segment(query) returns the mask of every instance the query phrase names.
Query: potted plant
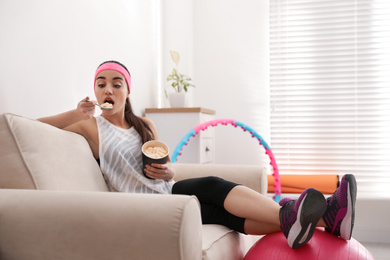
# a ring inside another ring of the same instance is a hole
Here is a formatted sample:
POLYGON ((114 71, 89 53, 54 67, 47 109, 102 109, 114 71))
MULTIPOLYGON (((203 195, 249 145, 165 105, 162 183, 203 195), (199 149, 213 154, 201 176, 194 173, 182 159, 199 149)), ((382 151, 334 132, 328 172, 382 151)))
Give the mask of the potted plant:
POLYGON ((184 107, 188 106, 188 95, 185 93, 188 91, 188 87, 196 87, 191 82, 192 79, 188 76, 183 74, 178 73, 178 64, 180 60, 180 56, 178 52, 172 51, 170 53, 172 59, 176 66, 170 75, 168 75, 167 80, 170 83, 174 90, 174 92, 171 92, 168 97, 172 108, 173 107, 184 107))

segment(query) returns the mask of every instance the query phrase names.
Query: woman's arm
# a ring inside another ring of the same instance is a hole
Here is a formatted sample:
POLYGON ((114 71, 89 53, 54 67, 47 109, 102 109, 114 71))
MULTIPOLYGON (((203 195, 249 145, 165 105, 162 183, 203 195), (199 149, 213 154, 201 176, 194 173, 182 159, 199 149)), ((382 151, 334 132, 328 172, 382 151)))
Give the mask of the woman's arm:
POLYGON ((61 129, 63 129, 75 123, 80 121, 89 119, 93 117, 95 112, 95 105, 96 101, 89 101, 89 97, 87 97, 79 102, 77 108, 73 110, 69 111, 57 115, 36 119, 39 121, 43 122, 61 129))
POLYGON ((93 117, 87 120, 83 120, 71 125, 64 128, 62 129, 64 130, 76 133, 81 135, 85 138, 89 145, 93 154, 96 159, 99 158, 99 144, 98 137, 99 139, 96 119, 93 117))

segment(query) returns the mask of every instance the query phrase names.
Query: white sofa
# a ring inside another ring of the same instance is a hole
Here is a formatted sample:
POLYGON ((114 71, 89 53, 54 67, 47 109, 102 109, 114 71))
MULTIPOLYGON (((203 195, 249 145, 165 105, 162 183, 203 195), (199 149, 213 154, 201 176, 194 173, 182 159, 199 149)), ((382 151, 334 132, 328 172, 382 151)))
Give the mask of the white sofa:
MULTIPOLYGON (((34 120, 11 114, 2 114, 0 121, 0 259, 7 260, 92 259, 96 260, 117 259, 183 259, 190 260, 211 259, 215 260, 242 259, 247 251, 260 237, 240 234, 220 225, 202 225, 198 201, 194 196, 174 195, 132 194, 108 192, 105 181, 85 139, 79 135, 61 130, 34 120)), ((213 175, 246 185, 251 188, 264 194, 267 189, 266 169, 259 166, 174 164, 177 173, 176 180, 194 177, 213 175)))

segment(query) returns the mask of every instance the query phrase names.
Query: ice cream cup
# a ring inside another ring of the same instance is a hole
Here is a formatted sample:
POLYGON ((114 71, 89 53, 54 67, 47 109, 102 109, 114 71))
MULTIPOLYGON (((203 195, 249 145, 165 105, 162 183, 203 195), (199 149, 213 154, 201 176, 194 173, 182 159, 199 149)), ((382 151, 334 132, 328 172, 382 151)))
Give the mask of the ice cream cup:
POLYGON ((167 162, 169 154, 169 150, 168 146, 164 143, 160 141, 155 140, 151 140, 143 144, 142 149, 143 170, 145 177, 151 179, 151 178, 146 175, 144 171, 146 164, 150 165, 153 163, 161 164, 165 164, 167 162), (148 154, 148 148, 157 148, 158 150, 158 147, 165 149, 166 153, 162 154, 151 153, 149 152, 148 154))

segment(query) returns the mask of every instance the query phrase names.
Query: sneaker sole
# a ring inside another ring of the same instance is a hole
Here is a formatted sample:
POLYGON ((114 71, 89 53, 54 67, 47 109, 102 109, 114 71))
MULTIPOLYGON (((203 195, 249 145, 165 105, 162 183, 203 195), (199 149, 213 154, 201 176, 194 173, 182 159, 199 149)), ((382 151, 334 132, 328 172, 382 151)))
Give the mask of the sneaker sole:
POLYGON ((298 210, 297 216, 297 220, 290 229, 287 240, 290 247, 295 249, 305 244, 310 240, 314 233, 316 226, 318 222, 325 212, 326 208, 326 201, 322 193, 314 189, 309 189, 306 194, 301 203, 298 210))
POLYGON ((354 226, 355 216, 355 207, 357 192, 357 186, 355 177, 352 175, 346 175, 345 178, 347 180, 348 184, 348 190, 347 188, 348 194, 347 193, 348 199, 348 201, 347 212, 345 216, 340 225, 340 237, 345 240, 350 240, 352 236, 352 231, 354 226))

